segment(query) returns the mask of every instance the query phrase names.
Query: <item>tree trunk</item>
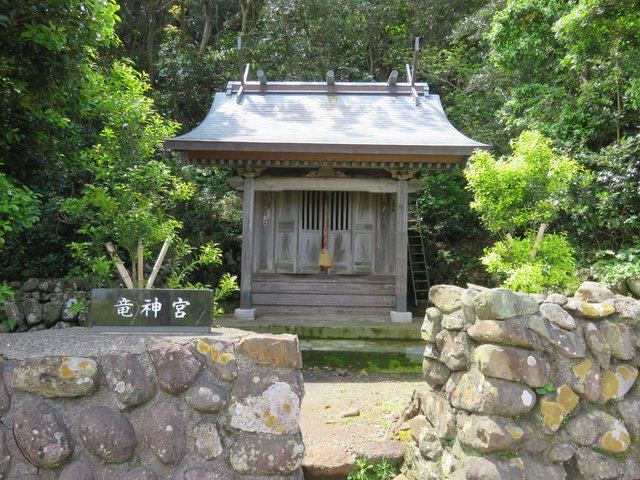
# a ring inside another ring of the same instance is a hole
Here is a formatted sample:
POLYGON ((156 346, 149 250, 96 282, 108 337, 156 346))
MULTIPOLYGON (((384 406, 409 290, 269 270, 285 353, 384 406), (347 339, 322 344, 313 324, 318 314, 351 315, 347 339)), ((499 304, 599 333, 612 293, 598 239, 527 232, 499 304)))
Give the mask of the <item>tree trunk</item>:
POLYGON ((146 46, 147 62, 147 72, 149 77, 149 81, 152 86, 154 83, 154 79, 155 71, 154 66, 155 60, 154 47, 155 39, 156 19, 156 15, 155 8, 152 8, 150 14, 149 23, 146 46))
POLYGON ((247 32, 247 18, 249 6, 249 2, 250 0, 245 1, 241 0, 238 1, 241 11, 241 32, 244 36, 247 32))
POLYGON ((180 14, 179 21, 180 33, 180 37, 183 41, 184 40, 186 35, 186 16, 187 6, 186 1, 182 1, 180 4, 180 14))
POLYGON ((616 113, 616 146, 620 148, 621 136, 621 126, 622 106, 621 102, 620 81, 620 69, 619 56, 617 50, 614 54, 615 58, 615 69, 616 91, 617 108, 616 113))
POLYGON ((203 34, 200 45, 198 54, 200 55, 204 54, 212 33, 212 11, 211 6, 209 0, 202 0, 205 16, 205 24, 203 34))

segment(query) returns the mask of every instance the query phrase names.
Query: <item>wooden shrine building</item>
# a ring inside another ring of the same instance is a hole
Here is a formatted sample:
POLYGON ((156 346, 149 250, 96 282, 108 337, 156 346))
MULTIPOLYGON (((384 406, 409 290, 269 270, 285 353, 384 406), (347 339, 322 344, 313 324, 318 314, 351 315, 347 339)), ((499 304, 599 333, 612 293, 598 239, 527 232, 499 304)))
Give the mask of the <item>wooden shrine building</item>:
POLYGON ((319 315, 330 314, 391 315, 392 321, 412 321, 407 310, 407 216, 408 194, 420 188, 421 182, 414 177, 423 169, 461 168, 474 149, 485 146, 461 134, 448 121, 438 96, 429 93, 427 84, 398 82, 395 71, 387 83, 336 83, 330 70, 326 82, 266 82, 263 72, 258 71, 259 81, 247 81, 248 67, 241 82, 229 82, 226 92, 216 93, 211 109, 204 121, 193 131, 165 142, 166 148, 183 152, 186 163, 207 167, 231 167, 237 174, 231 184, 243 193, 243 222, 240 306, 235 315, 246 319, 263 314, 289 313, 319 315))

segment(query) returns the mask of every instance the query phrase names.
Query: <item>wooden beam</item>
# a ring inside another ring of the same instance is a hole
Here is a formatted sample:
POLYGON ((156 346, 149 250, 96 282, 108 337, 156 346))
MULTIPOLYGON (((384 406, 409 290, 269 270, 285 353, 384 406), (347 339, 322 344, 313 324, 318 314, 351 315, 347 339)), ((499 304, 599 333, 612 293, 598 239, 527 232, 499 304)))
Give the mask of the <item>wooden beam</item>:
POLYGON ((411 90, 412 94, 412 97, 413 101, 416 106, 419 105, 419 97, 417 92, 413 86, 411 90))
POLYGON ((399 74, 397 70, 392 70, 392 72, 391 72, 387 82, 389 86, 395 86, 397 83, 398 76, 399 74))
POLYGON ((244 94, 244 88, 245 87, 241 86, 237 93, 236 98, 236 103, 239 104, 241 103, 243 92, 244 94))
MULTIPOLYGON (((326 161, 332 163, 345 161, 356 162, 352 167, 362 166, 366 168, 365 162, 372 162, 390 164, 384 166, 396 166, 400 163, 415 163, 430 164, 434 167, 446 168, 446 164, 457 164, 464 165, 465 158, 472 153, 456 152, 452 154, 432 152, 423 154, 403 153, 344 153, 322 152, 260 151, 222 150, 189 150, 185 148, 187 152, 187 160, 191 161, 201 159, 223 160, 227 162, 236 160, 244 162, 254 160, 271 160, 280 162, 279 166, 285 166, 285 162, 290 162, 294 160, 314 162, 321 162, 326 161)), ((291 163, 286 163, 287 167, 291 163)))
POLYGON ((415 39, 413 57, 411 72, 412 73, 411 77, 410 82, 412 86, 415 84, 417 71, 417 64, 419 52, 419 37, 416 37, 415 39))
POLYGON ((405 65, 406 70, 407 82, 410 86, 411 87, 413 87, 412 78, 413 78, 413 74, 411 70, 411 66, 408 64, 405 65))
POLYGON ((245 66, 243 74, 242 81, 243 85, 247 83, 250 69, 250 65, 248 62, 245 66))
POLYGON ((333 70, 328 70, 326 76, 326 81, 327 85, 335 85, 335 75, 333 70))
POLYGON ((242 85, 244 85, 244 81, 242 81, 243 77, 243 73, 244 67, 242 49, 242 37, 238 35, 237 44, 237 57, 239 69, 239 73, 242 85))
POLYGON ((253 251, 253 228, 255 200, 255 180, 252 178, 244 178, 243 213, 242 248, 241 273, 240 298, 240 309, 252 309, 252 295, 251 291, 252 279, 253 251))
POLYGON ((261 70, 261 69, 257 71, 257 76, 261 85, 267 85, 267 79, 265 74, 263 70, 261 70))
MULTIPOLYGON (((279 82, 271 81, 266 85, 261 85, 258 80, 253 81, 247 80, 244 84, 245 90, 249 93, 257 93, 261 94, 270 93, 274 93, 278 94, 287 93, 320 94, 329 92, 334 93, 363 94, 361 95, 378 94, 409 95, 411 86, 410 81, 410 74, 406 82, 398 82, 395 86, 391 86, 386 82, 343 82, 335 81, 335 85, 328 85, 326 81, 318 82, 279 82)), ((242 85, 242 81, 232 81, 227 84, 227 95, 233 95, 242 85)), ((428 84, 416 82, 413 86, 422 94, 428 89, 428 84)))
POLYGON ((395 312, 407 312, 407 253, 408 231, 408 187, 406 179, 397 181, 396 213, 395 264, 395 312))
MULTIPOLYGON (((297 190, 320 191, 354 191, 378 193, 397 193, 397 181, 392 179, 385 178, 371 179, 363 178, 359 179, 349 178, 326 178, 270 177, 264 176, 255 179, 254 186, 254 191, 280 191, 297 190)), ((420 180, 414 179, 409 182, 407 188, 410 193, 414 193, 420 189, 423 184, 420 180)), ((238 177, 232 177, 230 180, 231 185, 238 190, 243 188, 244 182, 238 177)))

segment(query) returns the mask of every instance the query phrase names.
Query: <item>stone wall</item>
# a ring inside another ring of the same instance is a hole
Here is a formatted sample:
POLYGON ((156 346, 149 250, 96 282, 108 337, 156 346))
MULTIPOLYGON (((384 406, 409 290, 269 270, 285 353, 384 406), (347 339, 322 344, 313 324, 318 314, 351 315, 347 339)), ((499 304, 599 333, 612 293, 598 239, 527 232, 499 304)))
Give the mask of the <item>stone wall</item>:
POLYGON ((506 289, 462 288, 450 286, 434 286, 428 295, 435 306, 427 309, 422 331, 426 346, 423 367, 425 388, 415 392, 413 403, 418 414, 409 423, 414 442, 406 451, 404 473, 410 479, 467 479, 471 480, 518 479, 538 480, 575 479, 640 479, 640 388, 637 383, 640 339, 640 301, 617 295, 595 283, 585 282, 572 299, 556 294, 547 297, 514 293, 506 289))
MULTIPOLYGON (((10 286, 15 291, 15 296, 5 299, 3 307, 0 311, 0 324, 5 320, 10 320, 14 323, 16 332, 34 331, 52 328, 64 328, 86 324, 88 319, 88 308, 91 296, 91 292, 79 291, 73 281, 69 282, 53 279, 45 279, 31 278, 24 282, 11 282, 10 286)), ((0 325, 0 333, 7 331, 6 325, 0 325)))
POLYGON ((208 335, 196 336, 128 334, 96 334, 81 328, 0 335, 0 414, 0 479, 120 480, 215 480, 302 479, 301 462, 305 451, 299 428, 299 415, 303 388, 300 353, 297 336, 257 334, 227 329, 208 335))

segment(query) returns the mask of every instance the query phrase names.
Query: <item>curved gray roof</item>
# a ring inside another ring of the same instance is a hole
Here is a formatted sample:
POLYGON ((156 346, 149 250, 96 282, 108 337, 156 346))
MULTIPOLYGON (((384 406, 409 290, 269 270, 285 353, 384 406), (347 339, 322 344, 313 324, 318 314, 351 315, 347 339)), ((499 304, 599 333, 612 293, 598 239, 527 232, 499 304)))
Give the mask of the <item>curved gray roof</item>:
MULTIPOLYGON (((211 110, 202 123, 191 132, 165 142, 166 148, 183 151, 303 152, 344 154, 404 154, 469 156, 475 149, 487 146, 460 133, 447 119, 438 95, 412 95, 406 88, 403 92, 388 88, 380 91, 359 89, 335 92, 325 86, 321 91, 283 88, 289 85, 312 87, 319 84, 282 84, 280 89, 270 84, 271 92, 261 87, 247 90, 238 98, 238 92, 216 93, 211 110)), ((354 84, 379 86, 384 84, 354 84)))

